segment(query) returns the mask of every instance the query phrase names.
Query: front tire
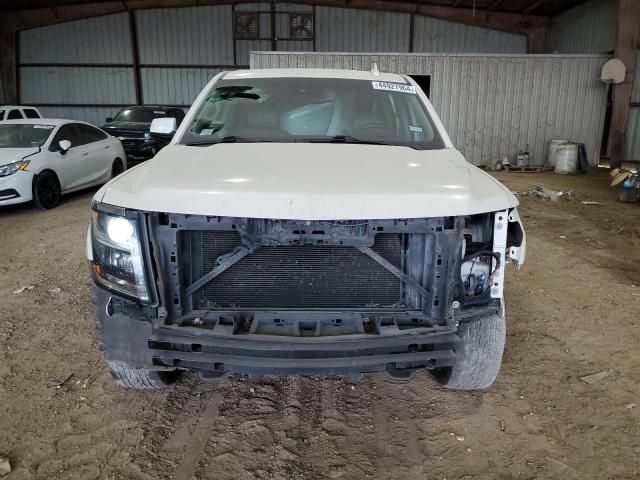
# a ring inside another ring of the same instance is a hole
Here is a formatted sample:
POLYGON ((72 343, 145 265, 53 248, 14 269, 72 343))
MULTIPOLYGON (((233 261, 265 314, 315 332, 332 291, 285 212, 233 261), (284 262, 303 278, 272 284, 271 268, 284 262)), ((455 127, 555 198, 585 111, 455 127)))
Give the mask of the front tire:
POLYGON ((464 390, 474 390, 485 389, 491 386, 498 375, 501 365, 506 336, 506 318, 503 310, 500 314, 488 315, 476 320, 460 324, 458 328, 458 335, 462 340, 456 351, 456 362, 454 366, 441 369, 435 372, 436 379, 446 388, 464 390))
POLYGON ((127 313, 121 312, 114 312, 111 306, 111 294, 99 288, 94 285, 92 298, 96 320, 96 332, 99 348, 104 354, 107 365, 113 379, 121 386, 125 388, 139 390, 161 389, 170 387, 177 379, 180 374, 180 370, 152 370, 143 367, 140 358, 136 359, 136 354, 147 347, 148 331, 137 332, 136 328, 148 324, 143 314, 138 314, 133 310, 127 313))
POLYGON ((124 172, 124 169, 122 161, 118 158, 116 158, 113 163, 112 168, 111 177, 112 179, 124 172))
POLYGON ((176 381, 179 371, 155 371, 142 368, 135 368, 124 362, 118 361, 107 361, 107 365, 114 380, 121 386, 125 388, 140 390, 160 389, 167 388, 176 381))
POLYGON ((36 208, 45 210, 53 208, 59 204, 61 196, 61 188, 60 183, 56 174, 50 171, 45 171, 36 176, 33 185, 33 204, 36 208))

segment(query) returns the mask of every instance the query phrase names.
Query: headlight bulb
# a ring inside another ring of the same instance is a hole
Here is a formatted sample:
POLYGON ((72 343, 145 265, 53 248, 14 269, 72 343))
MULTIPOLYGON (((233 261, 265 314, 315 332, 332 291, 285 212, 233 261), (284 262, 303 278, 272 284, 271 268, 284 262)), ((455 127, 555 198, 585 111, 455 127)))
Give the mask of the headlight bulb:
POLYGON ((132 223, 126 219, 118 217, 112 217, 108 219, 107 230, 107 234, 112 241, 124 247, 129 247, 132 235, 133 235, 134 231, 132 223))

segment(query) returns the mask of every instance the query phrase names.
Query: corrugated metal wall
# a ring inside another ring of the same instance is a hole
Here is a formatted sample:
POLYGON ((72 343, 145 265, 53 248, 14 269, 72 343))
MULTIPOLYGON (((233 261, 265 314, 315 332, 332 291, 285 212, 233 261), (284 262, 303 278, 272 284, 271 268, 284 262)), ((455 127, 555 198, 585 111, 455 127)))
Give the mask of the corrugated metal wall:
MULTIPOLYGON (((146 104, 189 105, 209 79, 223 69, 248 66, 251 51, 268 51, 274 48, 281 51, 310 51, 314 50, 408 52, 410 48, 410 15, 397 13, 283 3, 256 2, 248 3, 140 10, 133 12, 137 36, 141 99, 146 104), (234 11, 259 12, 259 39, 234 39, 233 24, 234 11), (313 38, 306 40, 291 40, 289 13, 308 12, 314 15, 313 38), (272 32, 272 10, 274 14, 274 32, 272 32)), ((21 103, 38 105, 44 112, 102 123, 105 116, 110 116, 122 106, 136 103, 136 87, 129 13, 122 13, 68 22, 21 32, 19 40, 19 82, 21 103)), ((414 23, 414 50, 429 52, 495 52, 526 53, 527 37, 417 16, 414 23)))
POLYGON ((527 53, 527 37, 506 32, 484 28, 465 25, 428 17, 416 16, 414 26, 414 51, 428 53, 527 53))
POLYGON ((528 144, 534 165, 544 164, 548 151, 548 143, 551 139, 562 138, 586 144, 590 162, 595 166, 598 162, 606 104, 606 87, 599 79, 601 69, 608 56, 494 55, 443 55, 409 54, 400 55, 374 54, 307 53, 285 54, 264 52, 252 54, 251 68, 311 68, 343 68, 369 71, 373 62, 377 62, 381 71, 431 76, 431 100, 437 110, 455 145, 471 163, 478 165, 492 164, 506 155, 512 156, 528 144))
POLYGON ((116 14, 54 25, 20 32, 18 59, 20 64, 19 75, 20 101, 25 104, 38 106, 45 115, 67 118, 80 119, 102 124, 106 116, 111 116, 118 111, 119 106, 135 103, 135 92, 134 69, 128 66, 132 63, 132 53, 128 14, 116 14), (113 108, 85 107, 84 104, 114 104, 113 108), (43 104, 55 104, 64 106, 47 107, 43 104), (112 64, 108 67, 98 66, 102 64, 112 64))
POLYGON ((34 29, 26 30, 20 33, 20 48, 19 55, 21 63, 131 63, 131 47, 127 14, 123 13, 62 23, 34 29))
POLYGON ((229 5, 170 9, 142 10, 135 12, 138 39, 140 64, 216 65, 233 65, 232 9, 229 5))
POLYGON ((316 7, 316 18, 317 28, 316 51, 344 51, 365 52, 369 51, 392 52, 409 52, 409 26, 410 16, 406 14, 327 7, 316 7))
POLYGON ((590 0, 553 18, 547 36, 547 52, 552 53, 566 53, 570 54, 581 53, 587 54, 592 53, 610 53, 615 50, 617 33, 617 0, 590 0))

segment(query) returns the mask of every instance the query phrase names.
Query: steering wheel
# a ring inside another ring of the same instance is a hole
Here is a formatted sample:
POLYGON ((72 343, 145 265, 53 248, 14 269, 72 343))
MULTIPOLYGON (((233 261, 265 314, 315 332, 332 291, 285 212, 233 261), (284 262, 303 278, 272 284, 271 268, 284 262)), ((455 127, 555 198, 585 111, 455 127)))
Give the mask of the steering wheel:
POLYGON ((353 136, 360 138, 362 135, 366 138, 370 138, 375 137, 380 134, 388 134, 388 130, 384 125, 371 123, 369 124, 365 124, 358 127, 353 131, 353 136))

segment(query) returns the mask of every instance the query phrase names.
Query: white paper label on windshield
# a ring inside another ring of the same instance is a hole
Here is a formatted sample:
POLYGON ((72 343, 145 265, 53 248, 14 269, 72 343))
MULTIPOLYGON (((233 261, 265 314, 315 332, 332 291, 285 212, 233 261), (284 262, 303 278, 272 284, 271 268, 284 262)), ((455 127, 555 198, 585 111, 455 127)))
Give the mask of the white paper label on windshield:
POLYGON ((39 129, 45 129, 49 130, 54 128, 54 126, 52 125, 34 125, 33 129, 34 128, 39 129))
POLYGON ((372 81, 372 86, 374 89, 381 90, 393 91, 405 93, 409 93, 416 94, 415 87, 412 85, 397 83, 390 82, 372 81))
POLYGON ((410 125, 409 128, 410 131, 413 132, 422 133, 423 131, 422 127, 410 125))

